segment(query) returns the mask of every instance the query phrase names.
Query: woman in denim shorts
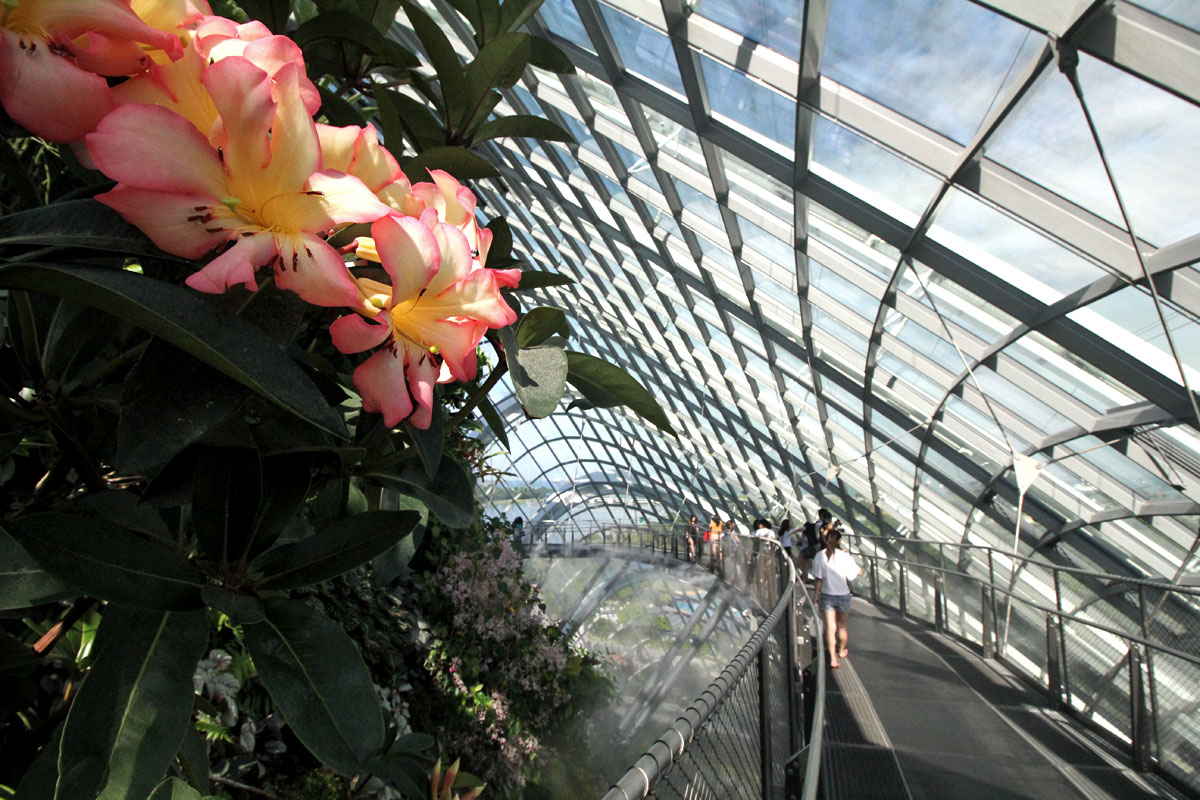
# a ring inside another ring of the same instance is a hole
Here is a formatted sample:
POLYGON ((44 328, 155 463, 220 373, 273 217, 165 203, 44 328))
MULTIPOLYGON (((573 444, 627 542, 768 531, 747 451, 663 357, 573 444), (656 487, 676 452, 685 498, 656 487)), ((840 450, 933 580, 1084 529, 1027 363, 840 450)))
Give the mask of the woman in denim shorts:
POLYGON ((825 548, 816 556, 811 572, 815 582, 815 600, 824 619, 827 646, 830 657, 830 666, 835 669, 839 667, 839 659, 848 657, 848 635, 847 624, 851 598, 849 582, 861 574, 861 570, 849 553, 840 549, 842 533, 836 524, 830 529, 825 538, 825 548))

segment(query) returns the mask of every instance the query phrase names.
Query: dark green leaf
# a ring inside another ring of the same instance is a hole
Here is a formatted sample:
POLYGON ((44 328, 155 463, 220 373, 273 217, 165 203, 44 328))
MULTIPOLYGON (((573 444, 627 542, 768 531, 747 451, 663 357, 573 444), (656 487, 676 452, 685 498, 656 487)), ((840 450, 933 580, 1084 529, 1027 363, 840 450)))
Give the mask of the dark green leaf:
POLYGON ((567 380, 577 389, 597 408, 608 408, 624 405, 665 432, 676 435, 659 403, 637 380, 620 368, 593 356, 575 352, 567 352, 568 369, 567 380))
POLYGON ((349 126, 361 126, 365 124, 362 113, 347 101, 324 87, 318 85, 318 89, 321 99, 321 105, 316 116, 324 116, 329 124, 340 127, 349 126))
MULTIPOLYGON (((415 798, 423 798, 429 796, 428 788, 423 786, 427 781, 414 780, 414 775, 399 761, 404 760, 417 764, 410 759, 387 759, 375 758, 370 760, 364 765, 364 769, 371 774, 383 780, 392 787, 400 792, 404 797, 415 798)), ((424 778, 424 770, 420 770, 420 776, 424 778)))
POLYGON ((436 744, 436 739, 430 735, 425 733, 412 733, 399 737, 393 744, 391 748, 391 753, 419 753, 433 748, 436 744))
POLYGON ((55 795, 56 800, 97 797, 101 800, 119 800, 146 797, 159 782, 179 750, 191 718, 194 667, 208 645, 208 623, 202 610, 188 613, 134 611, 110 604, 105 610, 96 641, 96 659, 72 704, 64 729, 59 758, 60 775, 55 795))
POLYGON ((488 398, 483 398, 478 407, 484 419, 494 435, 499 440, 506 450, 510 449, 503 418, 500 416, 495 407, 488 398))
POLYGON ((127 320, 166 340, 311 423, 340 437, 347 435, 341 418, 292 359, 249 322, 223 312, 184 288, 125 271, 88 267, 73 267, 25 263, 0 268, 0 287, 26 289, 76 300, 127 320))
POLYGON ((4 522, 5 530, 46 570, 88 595, 118 603, 150 610, 188 610, 201 606, 199 591, 205 582, 194 567, 176 550, 164 543, 144 538, 102 520, 71 516, 56 512, 43 512, 4 522))
MULTIPOLYGON (((478 53, 467 68, 465 80, 471 107, 478 103, 489 90, 512 87, 521 77, 528 62, 530 47, 530 36, 523 33, 505 33, 489 41, 478 53)), ((461 120, 464 127, 467 121, 465 117, 461 120)))
POLYGON ((455 9, 461 13, 471 26, 475 35, 477 44, 480 40, 484 32, 483 27, 483 20, 479 5, 479 0, 448 0, 449 4, 455 9))
POLYGON ((500 0, 477 0, 482 18, 483 32, 481 43, 488 42, 500 33, 500 0))
POLYGON ((262 463, 262 498, 253 541, 248 552, 250 558, 255 558, 277 540, 285 528, 292 522, 308 494, 315 458, 311 452, 263 458, 262 463))
POLYGON ((263 577, 258 583, 259 590, 284 590, 321 582, 337 576, 379 555, 400 541, 419 521, 420 515, 413 511, 372 511, 348 517, 310 537, 297 543, 275 547, 254 564, 263 577))
MULTIPOLYGON (((192 787, 204 794, 209 793, 210 780, 209 757, 207 744, 204 736, 193 726, 189 726, 177 757, 183 776, 192 787)), ((201 694, 194 697, 204 700, 201 694)))
POLYGON ((498 169, 484 158, 462 147, 442 146, 429 148, 403 164, 403 170, 410 179, 416 182, 424 179, 425 170, 442 169, 462 180, 496 177, 500 174, 498 169))
POLYGON ((491 90, 485 93, 478 103, 473 106, 473 112, 460 128, 459 132, 460 140, 465 146, 472 147, 476 144, 475 131, 486 121, 503 97, 499 91, 491 90))
POLYGON ((384 740, 384 722, 370 673, 352 641, 341 627, 302 602, 285 599, 265 600, 266 621, 244 628, 247 643, 256 668, 276 707, 280 709, 300 741, 324 764, 345 775, 354 775, 364 760, 382 747, 384 740))
POLYGON ((238 412, 251 393, 246 387, 162 340, 154 338, 124 381, 121 400, 121 416, 118 428, 116 464, 126 473, 137 472, 168 462, 190 444, 196 441, 238 412))
POLYGON ((77 504, 96 515, 104 518, 123 528, 144 533, 166 541, 173 541, 173 535, 160 513, 153 507, 140 504, 138 496, 129 491, 109 490, 84 495, 76 500, 77 504))
POLYGON ((523 25, 535 14, 542 4, 543 0, 507 0, 500 5, 500 12, 499 31, 504 32, 516 31, 523 25))
MULTIPOLYGON (((447 138, 445 129, 426 104, 415 98, 376 86, 375 93, 381 116, 383 118, 385 102, 389 103, 396 113, 398 122, 409 142, 413 144, 413 149, 419 153, 430 148, 445 145, 447 138), (386 99, 382 101, 378 95, 386 95, 386 99)), ((398 139, 393 154, 400 159, 403 149, 398 139)), ((385 125, 384 132, 387 142, 388 129, 385 125)), ((422 176, 416 176, 416 180, 420 180, 422 176)))
POLYGON ((91 308, 62 300, 47 333, 42 360, 46 374, 64 384, 70 381, 82 367, 100 354, 109 343, 115 326, 112 318, 91 308))
POLYGON ((177 778, 168 778, 156 787, 148 800, 203 800, 201 793, 185 782, 177 778))
POLYGON ((30 646, 21 642, 14 637, 6 633, 0 632, 0 677, 6 680, 28 675, 42 660, 34 653, 30 646))
POLYGON ((575 280, 568 276, 558 273, 525 270, 521 274, 521 278, 517 290, 522 291, 557 286, 574 284, 575 280))
POLYGON ((417 451, 418 455, 427 475, 431 478, 436 474, 442 456, 444 441, 444 429, 445 421, 440 407, 435 404, 431 420, 427 429, 420 429, 405 421, 404 426, 417 451))
POLYGON ((49 800, 53 798, 58 775, 58 757, 64 724, 58 725, 48 743, 39 750, 32 763, 22 776, 13 800, 49 800))
POLYGON ((393 99, 401 95, 377 85, 374 89, 374 97, 378 111, 379 127, 382 132, 384 145, 393 156, 399 159, 404 157, 404 141, 406 130, 403 117, 398 111, 393 99))
POLYGON ((304 23, 290 35, 303 50, 318 42, 332 40, 350 42, 375 57, 377 66, 384 65, 408 68, 420 67, 420 60, 410 51, 398 43, 389 39, 364 18, 355 14, 330 10, 304 23))
POLYGON ((574 143, 574 136, 557 124, 540 116, 528 115, 511 115, 490 120, 477 129, 473 137, 473 142, 477 143, 488 139, 506 137, 524 137, 563 142, 574 143))
POLYGON ((433 514, 447 526, 453 528, 462 528, 470 525, 474 518, 475 510, 472 481, 465 469, 456 459, 444 455, 435 478, 431 479, 426 475, 423 467, 411 459, 403 464, 399 470, 384 472, 373 472, 363 476, 396 489, 423 502, 433 514))
POLYGON ((545 306, 532 309, 523 316, 517 328, 516 341, 522 350, 542 344, 550 337, 563 331, 567 326, 566 315, 561 309, 545 306))
POLYGON ((492 267, 492 259, 512 256, 513 238, 510 225, 504 215, 490 219, 485 227, 492 232, 493 238, 488 251, 489 267, 492 267))
POLYGON ((202 553, 217 564, 230 564, 241 559, 250 544, 260 501, 262 480, 260 461, 256 450, 244 448, 205 447, 201 454, 195 476, 192 509, 193 526, 202 553))
POLYGON ((242 594, 217 586, 207 586, 202 590, 201 595, 205 603, 212 608, 225 614, 234 625, 254 624, 263 621, 265 613, 258 598, 252 595, 242 594))
POLYGON ((262 22, 275 34, 281 34, 285 32, 291 8, 291 0, 235 0, 238 4, 249 17, 262 22))
POLYGON ((177 258, 163 252, 143 234, 106 206, 93 199, 88 198, 57 203, 0 218, 0 246, 19 244, 49 247, 79 247, 131 255, 145 255, 171 259, 177 258))
POLYGON ((492 119, 479 128, 473 140, 477 142, 492 138, 509 137, 525 137, 570 143, 576 143, 573 135, 558 124, 539 116, 520 114, 492 119))
POLYGON ((47 572, 6 532, 0 529, 0 611, 23 608, 55 601, 76 595, 76 591, 47 572))
POLYGON ((530 64, 544 70, 560 74, 574 72, 575 66, 568 56, 561 49, 551 42, 541 37, 532 37, 529 58, 530 64))
POLYGON ((449 40, 439 26, 423 11, 413 3, 405 1, 403 5, 410 22, 436 73, 441 89, 447 120, 462 119, 467 100, 466 85, 462 64, 449 40))
MULTIPOLYGON (((397 544, 375 558, 372 562, 372 571, 375 579, 380 586, 385 586, 399 577, 409 575, 408 566, 422 540, 424 532, 424 526, 419 526, 410 534, 402 538, 397 544)), ((420 503, 414 499, 407 498, 416 506, 420 503)))

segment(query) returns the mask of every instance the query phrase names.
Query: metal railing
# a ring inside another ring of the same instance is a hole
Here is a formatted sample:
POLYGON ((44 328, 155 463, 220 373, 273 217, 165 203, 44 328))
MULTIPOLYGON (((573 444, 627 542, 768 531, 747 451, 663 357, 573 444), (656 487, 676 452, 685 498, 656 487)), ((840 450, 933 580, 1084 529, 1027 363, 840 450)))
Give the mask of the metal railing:
POLYGON ((985 546, 853 534, 846 539, 863 564, 873 601, 932 624, 939 630, 980 646, 985 657, 995 657, 1046 690, 1049 706, 1071 714, 1115 743, 1128 748, 1135 769, 1157 771, 1189 792, 1200 792, 1200 615, 1200 589, 1055 565, 985 546))
MULTIPOLYGON (((820 622, 803 584, 797 583, 792 561, 775 540, 742 536, 724 540, 721 559, 713 559, 711 547, 696 561, 754 599, 765 619, 731 662, 606 793, 603 800, 627 800, 631 798, 736 798, 813 800, 817 794, 824 713, 825 667, 821 652, 820 622)), ((600 547, 606 550, 632 548, 688 561, 690 552, 680 526, 564 526, 534 531, 525 544, 550 548, 600 547)))

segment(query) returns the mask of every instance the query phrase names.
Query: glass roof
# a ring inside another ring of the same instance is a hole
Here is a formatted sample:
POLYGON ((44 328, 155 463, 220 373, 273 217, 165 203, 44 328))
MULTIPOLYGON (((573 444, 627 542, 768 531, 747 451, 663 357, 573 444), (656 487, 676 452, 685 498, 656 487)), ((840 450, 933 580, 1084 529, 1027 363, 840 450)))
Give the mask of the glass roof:
MULTIPOLYGON (((802 519, 827 506, 857 530, 1011 547, 1018 494, 1013 460, 1030 455, 1044 466, 1024 499, 1021 550, 1068 563, 1178 581, 1195 572, 1200 456, 1194 389, 1200 381, 1200 52, 1194 3, 913 0, 752 0, 548 0, 531 24, 570 56, 578 71, 556 76, 533 68, 505 97, 510 111, 545 115, 574 133, 578 145, 507 139, 493 143, 504 181, 481 181, 487 215, 509 214, 518 252, 538 269, 560 271, 579 281, 543 297, 570 309, 573 347, 620 363, 656 393, 680 435, 674 440, 618 410, 565 412, 527 422, 512 395, 496 405, 511 427, 507 452, 496 442, 493 464, 508 475, 482 488, 493 509, 544 521, 674 521, 696 514, 802 519)), ((471 39, 442 0, 425 0, 447 20, 465 52, 471 39)))

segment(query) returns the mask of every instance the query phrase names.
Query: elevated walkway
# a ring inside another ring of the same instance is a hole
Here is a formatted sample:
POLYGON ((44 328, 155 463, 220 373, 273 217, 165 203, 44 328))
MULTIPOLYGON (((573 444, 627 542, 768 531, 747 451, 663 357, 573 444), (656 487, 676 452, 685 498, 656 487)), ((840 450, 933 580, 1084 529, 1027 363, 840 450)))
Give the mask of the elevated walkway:
POLYGON ((985 660, 972 650, 924 625, 855 597, 850 622, 850 655, 837 670, 829 670, 822 775, 824 800, 936 800, 940 798, 986 798, 990 800, 1075 800, 1133 800, 1177 796, 1157 777, 1129 769, 1127 754, 1119 753, 1064 714, 1046 709, 1046 697, 993 660, 985 660))

